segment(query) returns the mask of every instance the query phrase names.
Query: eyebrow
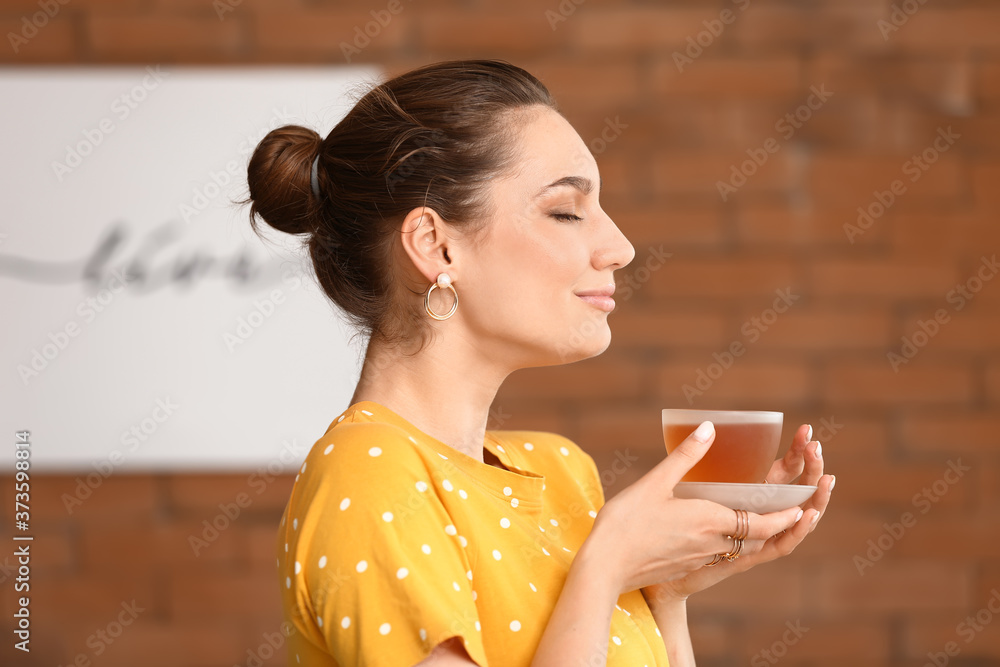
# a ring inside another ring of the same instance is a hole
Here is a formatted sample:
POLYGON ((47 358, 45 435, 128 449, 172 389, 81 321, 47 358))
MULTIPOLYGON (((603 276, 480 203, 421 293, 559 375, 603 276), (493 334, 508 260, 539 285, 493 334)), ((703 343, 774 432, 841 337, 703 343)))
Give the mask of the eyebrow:
MULTIPOLYGON (((593 191, 594 185, 590 179, 580 176, 565 176, 545 186, 535 194, 535 198, 539 197, 545 194, 550 190, 554 188, 565 186, 573 187, 585 195, 589 194, 593 191)), ((598 185, 598 193, 600 193, 601 186, 603 185, 602 179, 598 185)))

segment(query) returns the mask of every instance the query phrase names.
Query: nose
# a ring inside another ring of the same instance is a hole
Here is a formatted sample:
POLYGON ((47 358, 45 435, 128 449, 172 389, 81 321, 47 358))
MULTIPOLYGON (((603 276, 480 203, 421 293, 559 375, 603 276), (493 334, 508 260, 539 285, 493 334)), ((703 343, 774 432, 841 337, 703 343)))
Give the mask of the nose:
POLYGON ((600 226, 599 242, 595 246, 592 263, 597 270, 617 270, 629 264, 635 258, 635 251, 632 245, 610 217, 605 214, 603 222, 600 226))

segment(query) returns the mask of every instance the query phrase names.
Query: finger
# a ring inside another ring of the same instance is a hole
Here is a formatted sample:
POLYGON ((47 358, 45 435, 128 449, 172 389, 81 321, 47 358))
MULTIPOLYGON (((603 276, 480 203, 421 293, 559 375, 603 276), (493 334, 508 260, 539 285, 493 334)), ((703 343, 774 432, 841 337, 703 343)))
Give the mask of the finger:
MULTIPOLYGON (((820 515, 824 514, 829 503, 834 485, 836 481, 834 475, 825 475, 818 481, 817 490, 804 506, 804 509, 814 509, 820 513, 820 515)), ((816 529, 814 525, 811 529, 816 529)))
POLYGON ((816 485, 823 474, 824 465, 822 455, 822 446, 820 442, 816 441, 809 444, 806 448, 804 467, 803 473, 799 481, 800 484, 809 485, 816 485))
MULTIPOLYGON (((747 525, 744 529, 747 541, 759 540, 764 541, 796 524, 803 513, 802 508, 792 507, 785 510, 763 514, 747 512, 747 525)), ((723 554, 733 546, 732 535, 736 534, 738 526, 737 514, 735 510, 719 506, 713 526, 720 539, 715 542, 723 554)))
POLYGON ((772 537, 763 543, 762 548, 758 551, 749 553, 746 558, 741 558, 736 561, 739 567, 738 571, 743 571, 759 564, 790 554, 802 541, 814 526, 820 514, 814 510, 810 509, 802 514, 799 520, 782 533, 772 537))
POLYGON ((812 426, 805 424, 800 426, 795 435, 791 446, 783 458, 775 462, 766 478, 769 483, 776 484, 788 484, 802 473, 805 464, 804 455, 807 444, 812 434, 812 426))
POLYGON ((662 482, 667 489, 672 489, 681 479, 705 454, 715 438, 714 424, 706 420, 666 457, 657 467, 662 466, 662 482))

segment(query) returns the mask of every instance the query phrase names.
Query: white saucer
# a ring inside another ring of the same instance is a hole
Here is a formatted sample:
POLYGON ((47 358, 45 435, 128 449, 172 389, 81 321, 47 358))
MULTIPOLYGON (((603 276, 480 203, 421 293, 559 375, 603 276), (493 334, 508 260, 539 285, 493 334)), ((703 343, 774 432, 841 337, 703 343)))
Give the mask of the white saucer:
POLYGON ((674 495, 679 498, 709 500, 733 509, 745 509, 759 514, 783 510, 800 504, 808 500, 817 489, 817 486, 803 485, 753 484, 696 482, 680 482, 675 486, 674 495))

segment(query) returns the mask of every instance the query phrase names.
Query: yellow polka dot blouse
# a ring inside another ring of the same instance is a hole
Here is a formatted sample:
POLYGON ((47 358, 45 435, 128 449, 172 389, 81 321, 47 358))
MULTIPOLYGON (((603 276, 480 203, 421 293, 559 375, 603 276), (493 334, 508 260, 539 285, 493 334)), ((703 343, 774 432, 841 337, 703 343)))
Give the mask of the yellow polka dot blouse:
MULTIPOLYGON (((528 667, 558 597, 575 554, 589 533, 604 497, 594 460, 570 440, 552 433, 523 431, 487 431, 485 445, 505 468, 485 464, 432 438, 384 406, 364 400, 349 407, 313 446, 297 477, 280 526, 277 559, 285 620, 294 628, 288 638, 289 665, 356 667, 409 667, 422 661, 442 640, 459 635, 473 661, 482 667, 528 667)), ((608 643, 608 665, 624 667, 667 666, 664 642, 640 591, 622 594, 613 613, 608 643)))

